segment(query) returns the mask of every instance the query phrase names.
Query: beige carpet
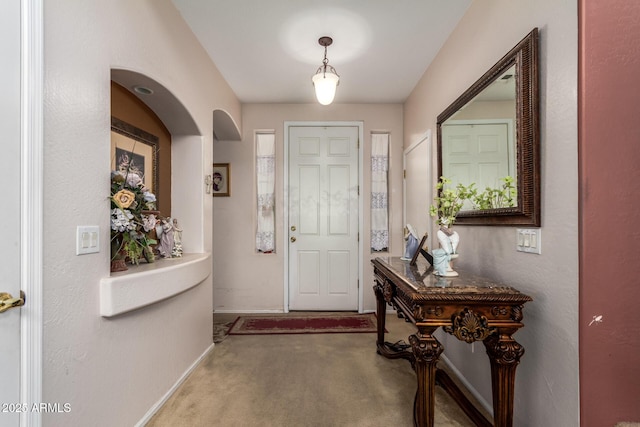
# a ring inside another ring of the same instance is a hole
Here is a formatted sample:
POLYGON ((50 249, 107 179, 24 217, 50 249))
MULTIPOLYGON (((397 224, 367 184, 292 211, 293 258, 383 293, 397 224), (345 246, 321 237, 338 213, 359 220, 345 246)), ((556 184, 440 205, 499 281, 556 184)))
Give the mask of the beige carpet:
MULTIPOLYGON (((301 427, 306 426, 413 426, 412 410, 416 385, 415 374, 406 360, 389 360, 377 354, 375 348, 375 334, 307 334, 309 335, 228 336, 218 343, 212 351, 147 425, 152 427, 247 426, 301 427)), ((439 386, 436 390, 436 410, 435 425, 444 427, 473 425, 439 386)), ((387 341, 406 340, 413 327, 392 315, 387 315, 387 341)), ((224 327, 231 319, 216 314, 216 322, 224 327)))

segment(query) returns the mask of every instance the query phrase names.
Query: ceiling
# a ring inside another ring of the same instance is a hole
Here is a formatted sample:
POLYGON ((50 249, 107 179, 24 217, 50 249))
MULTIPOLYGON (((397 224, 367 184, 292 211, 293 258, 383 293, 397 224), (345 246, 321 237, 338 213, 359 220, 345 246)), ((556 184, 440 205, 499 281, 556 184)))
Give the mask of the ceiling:
POLYGON ((242 103, 308 103, 315 102, 311 77, 322 63, 324 48, 317 42, 321 36, 333 37, 333 44, 328 47, 327 58, 341 78, 334 103, 400 103, 405 100, 465 12, 472 0, 190 0, 172 0, 237 96, 242 103))

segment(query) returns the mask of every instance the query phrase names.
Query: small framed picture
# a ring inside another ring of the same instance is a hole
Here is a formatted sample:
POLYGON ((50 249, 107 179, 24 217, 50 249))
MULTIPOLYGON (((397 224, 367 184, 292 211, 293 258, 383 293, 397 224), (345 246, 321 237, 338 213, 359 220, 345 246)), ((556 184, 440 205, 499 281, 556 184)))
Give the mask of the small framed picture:
POLYGON ((158 196, 158 152, 159 138, 123 121, 113 117, 111 119, 111 170, 124 172, 125 174, 131 172, 137 174, 143 181, 146 188, 158 196))
POLYGON ((230 197, 230 167, 229 163, 213 163, 212 186, 212 192, 214 197, 230 197))

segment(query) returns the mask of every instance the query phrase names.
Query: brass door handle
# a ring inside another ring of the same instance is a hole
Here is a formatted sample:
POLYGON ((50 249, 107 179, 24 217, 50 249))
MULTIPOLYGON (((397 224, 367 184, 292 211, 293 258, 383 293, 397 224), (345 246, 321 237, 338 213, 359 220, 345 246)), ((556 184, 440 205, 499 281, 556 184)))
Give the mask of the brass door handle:
POLYGON ((292 243, 296 241, 296 237, 291 237, 290 240, 292 243))
POLYGON ((14 298, 11 294, 4 292, 0 293, 0 313, 4 312, 14 307, 23 306, 25 303, 25 295, 23 291, 20 291, 20 298, 14 298))

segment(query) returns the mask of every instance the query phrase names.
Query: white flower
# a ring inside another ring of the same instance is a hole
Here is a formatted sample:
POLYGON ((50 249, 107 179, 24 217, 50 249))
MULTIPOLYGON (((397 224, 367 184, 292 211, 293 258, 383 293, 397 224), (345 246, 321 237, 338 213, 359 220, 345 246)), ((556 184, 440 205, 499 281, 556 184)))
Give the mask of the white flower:
POLYGON ((134 188, 143 186, 143 181, 140 176, 134 173, 130 172, 129 172, 126 177, 126 181, 128 186, 134 188))
POLYGON ((115 175, 119 175, 126 180, 126 186, 133 188, 138 188, 138 187, 142 188, 144 185, 142 178, 138 174, 131 171, 112 171, 111 176, 112 181, 115 175))
POLYGON ((156 218, 154 214, 149 214, 151 215, 142 215, 143 224, 143 228, 146 232, 150 232, 151 230, 155 229, 156 225, 156 218))
POLYGON ((143 194, 144 199, 147 203, 151 203, 156 201, 156 196, 152 193, 149 191, 145 191, 143 194))
POLYGON ((134 216, 130 211, 126 209, 122 210, 122 209, 115 208, 111 210, 111 228, 113 231, 122 232, 135 230, 136 226, 135 222, 133 220, 134 216))

